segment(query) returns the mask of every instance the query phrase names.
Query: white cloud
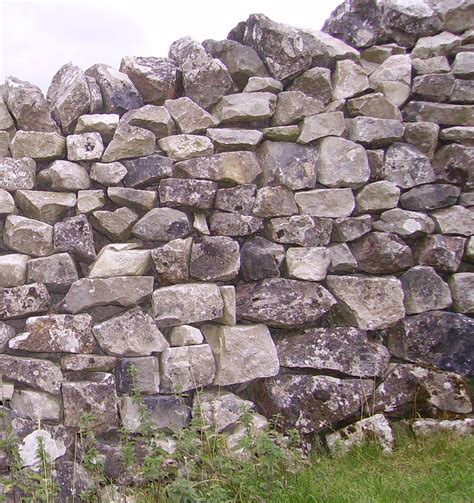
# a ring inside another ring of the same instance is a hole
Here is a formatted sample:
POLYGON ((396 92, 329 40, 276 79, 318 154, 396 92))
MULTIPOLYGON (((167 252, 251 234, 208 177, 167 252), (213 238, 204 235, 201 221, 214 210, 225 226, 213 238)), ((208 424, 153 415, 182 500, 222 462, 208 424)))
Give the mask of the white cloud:
POLYGON ((95 63, 106 63, 118 68, 122 56, 131 55, 166 56, 171 42, 187 34, 199 41, 208 38, 223 39, 238 22, 246 19, 250 13, 261 12, 277 21, 298 26, 320 29, 324 21, 341 0, 312 1, 278 2, 274 0, 240 0, 230 5, 221 1, 195 1, 164 2, 148 0, 0 0, 0 76, 13 75, 36 84, 46 90, 54 74, 64 63, 71 61, 85 69, 95 63))

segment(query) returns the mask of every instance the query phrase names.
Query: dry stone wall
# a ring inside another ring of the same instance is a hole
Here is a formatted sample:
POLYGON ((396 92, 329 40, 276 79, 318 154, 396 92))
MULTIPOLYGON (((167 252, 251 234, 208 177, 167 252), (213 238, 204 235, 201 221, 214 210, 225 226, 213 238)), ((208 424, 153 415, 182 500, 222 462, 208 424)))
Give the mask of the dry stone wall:
MULTIPOLYGON (((140 431, 140 415, 132 392, 139 390, 155 426, 170 433, 186 426, 193 413, 193 398, 199 388, 205 417, 221 431, 233 432, 243 404, 255 409, 254 420, 262 426, 273 414, 280 414, 284 427, 297 427, 305 436, 324 435, 328 446, 355 431, 361 434, 369 427, 389 436, 389 421, 415 414, 432 418, 462 418, 472 410, 465 379, 474 376, 474 30, 473 0, 408 2, 365 0, 343 2, 320 32, 285 26, 258 14, 234 27, 227 40, 197 42, 185 37, 172 44, 168 57, 125 57, 118 70, 99 63, 84 71, 70 62, 58 70, 45 97, 38 87, 10 76, 3 85, 0 106, 0 350, 1 397, 4 410, 23 446, 42 436, 65 474, 73 458, 72 446, 82 415, 89 415, 112 479, 123 480, 113 461, 119 450, 117 430, 140 431), (351 429, 326 435, 367 416, 351 429)), ((26 446, 21 457, 25 467, 39 462, 26 446)), ((0 463, 7 470, 9 459, 1 454, 0 463)))

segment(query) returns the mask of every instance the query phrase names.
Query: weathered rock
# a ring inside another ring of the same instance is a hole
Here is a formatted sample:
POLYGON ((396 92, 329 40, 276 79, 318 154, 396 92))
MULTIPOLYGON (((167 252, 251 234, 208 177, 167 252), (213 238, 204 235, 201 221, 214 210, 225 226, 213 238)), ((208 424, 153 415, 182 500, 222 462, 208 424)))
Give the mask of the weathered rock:
POLYGON ((423 58, 427 58, 437 56, 446 56, 456 47, 461 44, 461 38, 451 33, 445 31, 434 36, 419 38, 412 52, 412 57, 423 58))
POLYGON ((160 327, 166 327, 212 320, 223 315, 223 300, 217 285, 209 283, 197 284, 199 283, 187 283, 189 284, 177 285, 157 289, 153 293, 151 311, 156 323, 160 327))
POLYGON ((174 208, 185 207, 200 209, 206 209, 212 207, 215 194, 217 190, 217 183, 203 180, 185 180, 177 178, 169 178, 160 181, 158 193, 162 205, 174 208))
POLYGON ((237 212, 243 214, 250 214, 255 200, 256 186, 252 184, 246 184, 240 185, 231 188, 217 189, 214 206, 217 209, 230 212, 237 212))
POLYGON ((272 240, 278 243, 287 244, 296 244, 302 246, 326 246, 330 241, 332 226, 332 220, 328 218, 323 218, 313 217, 309 215, 297 215, 289 217, 282 217, 269 220, 265 223, 265 234, 272 240))
POLYGON ((116 365, 117 360, 115 357, 98 355, 65 354, 61 358, 61 367, 63 370, 76 371, 105 372, 113 371, 116 365))
POLYGON ((66 138, 67 150, 67 158, 71 161, 95 161, 100 160, 104 150, 101 135, 98 133, 83 133, 79 134, 70 135, 66 138))
POLYGON ((151 57, 123 57, 120 66, 120 71, 126 74, 134 85, 145 103, 149 103, 155 105, 162 105, 168 99, 173 99, 176 95, 178 82, 179 70, 175 63, 169 58, 151 57))
POLYGON ((263 133, 257 130, 235 129, 208 129, 206 133, 208 137, 212 140, 217 152, 228 151, 255 150, 263 138, 263 133))
POLYGON ((363 92, 369 88, 369 81, 367 75, 362 67, 350 60, 336 61, 336 66, 332 81, 333 87, 333 100, 345 99, 350 98, 363 92))
POLYGON ((92 229, 85 214, 69 218, 54 225, 54 252, 65 252, 70 253, 80 261, 90 262, 94 260, 96 256, 93 234, 92 229))
POLYGON ((55 132, 18 131, 10 144, 11 151, 14 158, 19 159, 27 157, 40 161, 45 161, 63 158, 66 151, 66 142, 64 137, 55 132))
POLYGON ((36 164, 34 160, 30 158, 13 159, 6 157, 0 159, 0 188, 9 191, 24 189, 28 190, 33 189, 35 185, 36 169, 36 164))
POLYGON ((439 271, 446 272, 455 272, 459 267, 463 254, 465 243, 465 238, 454 236, 445 236, 437 234, 431 236, 427 236, 416 242, 413 250, 415 258, 418 264, 422 265, 431 266, 439 271))
POLYGON ((316 217, 328 217, 337 218, 349 216, 353 211, 355 207, 355 200, 351 189, 347 188, 343 189, 318 189, 302 192, 295 193, 295 200, 299 207, 301 212, 316 217))
POLYGON ((239 273, 240 263, 239 246, 238 242, 230 238, 222 236, 214 236, 210 237, 205 237, 199 242, 193 242, 190 263, 190 276, 194 279, 205 281, 227 281, 232 279, 239 273))
POLYGON ((86 70, 86 75, 94 78, 99 86, 103 100, 104 113, 117 113, 121 115, 126 111, 138 108, 143 105, 143 100, 139 93, 127 75, 114 69, 109 66, 102 64, 97 64, 86 70))
POLYGON ((273 93, 263 92, 254 92, 250 93, 242 93, 223 96, 213 108, 212 112, 217 117, 221 124, 237 124, 258 123, 267 120, 275 113, 277 98, 273 93))
POLYGON ((170 241, 164 245, 151 251, 151 255, 159 281, 162 283, 181 283, 189 281, 189 266, 192 242, 192 237, 185 239, 178 239, 170 241))
POLYGON ((0 368, 2 376, 8 376, 9 380, 21 386, 25 386, 44 391, 51 394, 56 395, 60 393, 61 385, 63 379, 62 374, 58 367, 48 360, 42 360, 34 358, 26 358, 2 354, 0 357, 0 368))
POLYGON ((11 130, 14 126, 14 122, 12 117, 4 101, 2 96, 0 96, 0 130, 4 131, 9 130, 11 130))
POLYGON ((345 129, 344 117, 342 112, 331 112, 327 113, 322 113, 306 117, 303 122, 301 132, 298 138, 298 143, 306 144, 325 137, 332 136, 341 136, 345 129))
POLYGON ((272 126, 282 126, 294 124, 298 122, 306 117, 318 114, 324 111, 324 104, 320 101, 314 98, 306 96, 305 94, 299 91, 284 91, 279 93, 275 111, 270 122, 272 126))
POLYGON ((400 196, 400 205, 407 210, 420 211, 427 211, 445 207, 455 204, 460 194, 460 189, 452 185, 444 184, 428 184, 412 188, 400 196))
POLYGON ((365 185, 356 195, 357 213, 372 213, 396 207, 400 196, 400 190, 394 183, 384 180, 365 185))
POLYGON ((117 205, 129 207, 137 211, 146 212, 155 207, 157 200, 157 192, 150 190, 143 190, 118 187, 109 187, 107 194, 108 198, 117 204, 117 205))
POLYGON ((77 123, 74 130, 74 134, 91 133, 96 132, 100 134, 104 143, 109 143, 112 139, 119 122, 120 118, 118 114, 88 114, 86 115, 82 115, 77 119, 77 123))
POLYGON ((68 292, 61 303, 60 307, 64 312, 75 314, 93 307, 111 304, 126 307, 130 307, 146 301, 152 293, 153 283, 153 277, 116 277, 110 278, 81 279, 72 284, 68 292))
POLYGON ((3 216, 14 213, 15 211, 15 202, 13 198, 9 192, 3 189, 0 189, 0 215, 3 216))
POLYGON ((52 163, 50 167, 41 171, 38 175, 38 183, 42 182, 42 183, 53 191, 76 191, 90 188, 90 180, 88 171, 84 167, 79 164, 64 160, 57 160, 52 163))
POLYGON ((419 122, 415 123, 405 123, 404 141, 415 146, 432 161, 437 147, 439 131, 439 127, 437 124, 426 122, 419 122))
POLYGON ((316 67, 308 70, 296 77, 292 84, 287 88, 291 91, 300 91, 309 96, 319 100, 326 105, 332 98, 332 92, 331 73, 329 69, 316 67))
POLYGON ((62 393, 64 408, 64 425, 68 427, 76 427, 78 424, 85 410, 91 415, 90 428, 99 433, 105 433, 117 430, 119 424, 116 404, 117 400, 115 389, 115 381, 112 375, 106 373, 105 376, 109 376, 98 382, 79 381, 77 382, 64 382, 62 386, 62 393))
POLYGON ((474 234, 474 212, 469 209, 462 206, 455 205, 450 207, 437 210, 431 213, 431 215, 436 225, 437 231, 443 234, 457 234, 466 236, 470 236, 474 234))
POLYGON ((138 127, 132 126, 127 122, 121 121, 118 126, 110 143, 107 147, 102 157, 102 162, 110 162, 119 160, 145 156, 153 154, 155 149, 155 136, 151 131, 138 127))
POLYGON ((414 79, 412 85, 412 93, 414 97, 422 100, 443 102, 448 100, 453 90, 455 80, 453 75, 449 74, 429 74, 427 75, 419 76, 414 79))
POLYGON ((289 126, 279 126, 264 128, 262 130, 265 139, 276 142, 296 142, 297 139, 300 133, 300 127, 297 125, 291 125, 289 126))
POLYGON ((448 183, 452 183, 463 186, 474 187, 474 170, 472 169, 474 158, 474 148, 467 147, 463 145, 455 144, 442 146, 436 153, 433 162, 433 168, 436 174, 438 180, 448 183))
POLYGON ((27 265, 30 258, 28 255, 18 254, 8 254, 0 256, 0 288, 20 286, 26 282, 27 276, 27 265))
POLYGON ((404 132, 404 128, 400 120, 383 119, 361 116, 350 119, 349 124, 349 140, 360 143, 366 147, 371 148, 376 148, 385 147, 402 138, 404 132))
POLYGON ((330 262, 330 258, 325 247, 308 247, 306 248, 289 248, 286 253, 286 265, 289 277, 293 279, 297 279, 309 281, 320 281, 325 278, 330 262))
POLYGON ((55 462, 54 479, 55 483, 58 488, 58 498, 64 502, 71 503, 78 499, 85 498, 94 488, 94 481, 87 470, 79 463, 68 461, 55 462))
POLYGON ((298 212, 298 208, 292 191, 285 187, 278 186, 276 187, 264 187, 258 190, 256 195, 255 202, 252 209, 252 213, 259 217, 264 218, 279 216, 290 216, 298 212))
POLYGON ((472 332, 474 321, 465 315, 439 311, 424 313, 404 319, 388 331, 388 340, 389 348, 392 354, 410 361, 419 362, 434 366, 439 369, 456 372, 463 375, 472 376, 474 372, 472 344, 472 332))
POLYGON ((366 234, 372 229, 372 219, 370 215, 362 215, 364 216, 356 217, 339 218, 333 221, 332 235, 331 239, 338 242, 344 242, 353 241, 366 234))
POLYGON ((174 120, 180 132, 186 134, 192 134, 206 130, 209 127, 216 126, 219 124, 219 120, 201 107, 196 103, 187 97, 182 97, 174 100, 166 100, 164 105, 174 120))
POLYGON ((409 270, 400 277, 405 296, 404 300, 405 310, 407 314, 418 314, 427 311, 437 310, 449 308, 452 302, 450 290, 448 286, 432 267, 426 266, 416 266, 409 270))
POLYGON ((130 208, 121 207, 114 211, 94 211, 89 219, 92 226, 111 240, 117 242, 127 241, 131 236, 133 228, 140 218, 139 214, 130 208))
POLYGON ((403 108, 403 116, 405 121, 414 122, 424 121, 438 124, 444 126, 474 126, 474 112, 469 105, 459 105, 418 101, 412 101, 403 108))
POLYGON ((169 335, 170 345, 173 346, 183 346, 198 345, 203 344, 204 339, 201 330, 195 327, 188 325, 180 325, 182 326, 173 327, 170 331, 169 335))
POLYGON ((405 103, 409 96, 410 92, 412 65, 410 57, 406 55, 392 55, 383 62, 370 76, 369 81, 372 88, 376 91, 381 93, 394 105, 399 107, 405 103))
POLYGON ((400 111, 394 104, 390 102, 380 93, 374 93, 362 96, 359 98, 350 99, 347 103, 349 114, 350 112, 351 117, 364 116, 383 119, 400 120, 402 119, 400 111))
POLYGON ((280 273, 279 268, 285 257, 283 246, 271 242, 261 237, 257 236, 244 243, 241 249, 241 267, 243 276, 246 281, 254 281, 268 277, 279 277, 280 273))
POLYGON ((379 220, 374 222, 372 226, 374 230, 391 233, 394 233, 400 236, 417 236, 423 234, 429 234, 433 232, 435 228, 433 220, 423 213, 416 212, 405 210, 399 208, 395 208, 382 213, 379 220))
POLYGON ((68 253, 60 253, 44 257, 29 260, 28 265, 28 274, 27 279, 28 283, 43 283, 52 292, 65 292, 73 282, 79 279, 75 262, 68 253))
POLYGON ((120 183, 127 173, 126 169, 122 164, 118 162, 106 163, 100 163, 96 162, 91 166, 90 175, 91 179, 100 184, 106 187, 112 186, 116 185, 120 183))
POLYGON ((440 139, 449 142, 455 142, 463 144, 470 146, 474 146, 474 127, 453 126, 455 127, 446 128, 440 131, 440 139))
POLYGON ((327 276, 327 282, 328 288, 337 299, 342 318, 345 322, 365 330, 375 330, 388 327, 404 317, 405 313, 401 283, 395 277, 367 277, 345 276, 327 276))
POLYGON ((41 445, 44 452, 48 459, 52 462, 61 457, 66 453, 66 447, 62 441, 53 439, 51 433, 43 429, 37 429, 25 436, 18 449, 18 453, 21 461, 21 466, 26 467, 33 467, 41 465, 42 461, 40 454, 38 452, 41 445))
POLYGON ((469 272, 453 274, 449 279, 449 285, 453 299, 453 310, 460 313, 470 314, 474 313, 474 274, 469 272))
POLYGON ((162 353, 160 358, 161 378, 161 391, 165 393, 171 393, 182 392, 201 387, 211 384, 214 380, 216 371, 216 366, 211 348, 208 344, 177 347, 167 349, 162 353))
POLYGON ((152 155, 130 160, 123 161, 123 163, 127 169, 128 173, 123 180, 125 186, 137 189, 146 187, 156 183, 163 178, 169 177, 173 176, 173 164, 172 160, 162 156, 154 154, 152 155))
POLYGON ((438 74, 448 73, 450 70, 450 66, 448 61, 445 56, 433 56, 435 57, 424 59, 418 58, 414 58, 412 61, 414 73, 417 75, 438 74))
POLYGON ((327 248, 330 259, 329 271, 334 272, 353 272, 357 270, 357 262, 355 258, 350 250, 349 246, 345 243, 331 245, 327 248))
POLYGON ((197 135, 190 135, 183 134, 166 137, 159 140, 158 145, 167 155, 175 161, 181 161, 197 157, 212 155, 214 152, 214 148, 211 140, 205 137, 197 135))
POLYGON ((270 326, 280 328, 291 328, 314 322, 331 309, 335 301, 328 291, 318 284, 287 279, 276 278, 261 280, 255 283, 238 285, 236 289, 237 314, 239 318, 258 323, 264 323, 270 326))
POLYGON ((269 417, 277 413, 281 415, 283 424, 285 428, 294 427, 304 433, 314 433, 332 427, 341 421, 357 417, 366 396, 370 396, 373 385, 372 380, 350 379, 342 379, 326 376, 296 375, 287 374, 263 380, 256 384, 252 392, 252 397, 262 411, 269 417), (329 398, 336 395, 339 399, 335 402, 329 398))
POLYGON ((147 241, 168 241, 179 238, 183 238, 189 235, 191 231, 189 220, 185 213, 171 208, 155 208, 151 210, 134 225, 133 230, 133 234, 138 238, 147 241))
POLYGON ((461 52, 456 55, 454 60, 452 70, 455 76, 459 78, 466 79, 472 79, 474 76, 473 64, 474 60, 474 52, 461 52))
POLYGON ((70 209, 75 207, 76 203, 76 198, 75 194, 67 193, 40 191, 16 190, 16 202, 23 213, 26 217, 41 221, 51 225, 53 225, 62 219, 70 209))
POLYGON ((471 418, 463 418, 465 419, 451 420, 423 419, 416 419, 411 425, 413 430, 417 436, 430 436, 439 432, 454 432, 458 435, 470 435, 474 430, 474 420, 471 418))
POLYGON ((231 236, 235 237, 240 236, 245 236, 253 234, 259 231, 263 228, 263 224, 262 220, 253 216, 246 215, 242 215, 238 213, 230 213, 215 211, 212 214, 209 220, 210 228, 212 235, 218 235, 231 236))
POLYGON ((135 393, 150 394, 157 394, 160 390, 160 368, 158 358, 154 356, 142 356, 144 357, 124 358, 119 358, 117 368, 117 391, 120 393, 131 394, 135 393))
POLYGON ((167 109, 163 106, 146 105, 142 107, 128 112, 123 115, 121 120, 127 123, 131 126, 135 126, 149 131, 154 134, 156 139, 159 139, 174 134, 175 130, 175 125, 167 109))
POLYGON ((142 276, 146 274, 151 267, 152 262, 150 250, 136 249, 140 246, 136 243, 125 243, 121 244, 113 244, 104 246, 99 253, 96 259, 90 267, 88 275, 89 278, 108 278, 118 276, 142 276))
POLYGON ((15 390, 15 392, 10 403, 12 408, 18 416, 30 419, 33 421, 60 421, 61 415, 61 406, 59 398, 56 396, 41 392, 30 390, 15 390))
POLYGON ((53 253, 53 227, 45 223, 15 215, 9 215, 5 222, 3 239, 5 244, 8 248, 18 252, 37 257, 49 255, 53 253))

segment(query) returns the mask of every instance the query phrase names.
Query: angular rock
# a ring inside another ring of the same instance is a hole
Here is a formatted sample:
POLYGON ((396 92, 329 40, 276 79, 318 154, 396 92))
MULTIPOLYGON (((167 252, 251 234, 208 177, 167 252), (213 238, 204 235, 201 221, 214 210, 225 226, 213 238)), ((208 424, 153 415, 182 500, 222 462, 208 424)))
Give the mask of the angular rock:
POLYGON ((170 241, 164 245, 151 251, 151 255, 155 268, 158 279, 161 283, 181 283, 189 281, 189 266, 192 242, 192 237, 185 239, 178 239, 170 241))
POLYGON ((214 206, 217 209, 230 212, 237 212, 243 214, 250 214, 255 200, 256 185, 251 184, 244 184, 229 188, 217 189, 214 206))
POLYGON ((64 218, 70 209, 75 207, 76 203, 76 198, 75 194, 67 193, 40 191, 16 190, 16 202, 23 213, 26 217, 41 221, 51 225, 55 224, 63 218, 64 218))
POLYGON ((76 213, 79 215, 84 214, 88 214, 105 206, 106 202, 106 197, 103 190, 82 190, 78 192, 77 196, 76 213))
POLYGON ((356 217, 339 218, 333 221, 332 236, 331 235, 332 240, 339 242, 344 242, 353 241, 366 234, 372 229, 372 219, 370 215, 362 215, 364 216, 356 217))
POLYGON ((453 308, 455 312, 469 314, 474 313, 474 273, 470 272, 453 274, 449 279, 449 285, 453 299, 453 308))
POLYGON ((30 390, 15 390, 15 392, 10 403, 12 408, 18 416, 30 419, 33 421, 54 421, 59 422, 61 418, 61 406, 59 398, 56 396, 41 392, 30 390))
POLYGON ((382 213, 379 220, 374 222, 372 226, 374 230, 390 233, 394 233, 402 237, 417 236, 423 234, 431 234, 435 228, 433 220, 423 213, 416 212, 405 210, 399 208, 395 208, 382 213))
POLYGON ((180 132, 186 134, 194 134, 205 130, 209 127, 216 126, 219 124, 219 120, 201 107, 196 103, 187 97, 182 97, 174 100, 166 100, 164 105, 175 122, 180 132))
POLYGON ((254 92, 252 93, 242 93, 223 96, 213 108, 212 112, 222 124, 239 124, 258 123, 267 120, 275 113, 277 98, 273 93, 263 92, 254 92))
POLYGON ((470 236, 474 234, 474 212, 469 209, 462 206, 455 205, 450 207, 437 210, 431 213, 431 215, 436 225, 437 231, 443 234, 458 234, 466 236, 470 236))
POLYGON ((455 76, 459 78, 466 79, 472 79, 474 76, 473 64, 474 64, 474 52, 462 52, 457 54, 454 60, 452 70, 455 76))
POLYGON ((321 281, 326 277, 327 271, 330 264, 330 258, 325 247, 315 247, 299 248, 293 247, 286 250, 286 265, 289 278, 310 281, 321 281))
POLYGON ((142 356, 144 357, 124 358, 119 358, 117 368, 117 390, 119 393, 130 394, 136 393, 147 394, 157 394, 160 390, 160 367, 158 358, 153 356, 142 356))
POLYGON ((28 255, 18 254, 9 254, 0 256, 0 288, 5 288, 19 286, 25 284, 27 277, 27 265, 30 258, 28 255))
POLYGON ((263 133, 257 130, 235 129, 208 129, 206 133, 213 143, 217 152, 228 151, 255 150, 263 138, 263 133))
POLYGON ((470 435, 474 430, 474 420, 471 418, 463 418, 465 419, 453 420, 421 419, 415 420, 412 425, 413 430, 417 436, 430 436, 439 432, 454 432, 458 435, 470 435))
POLYGON ((106 149, 102 157, 102 162, 110 162, 119 160, 145 156, 153 154, 155 149, 155 136, 152 132, 142 128, 133 126, 126 122, 121 121, 116 130, 112 140, 106 149))
POLYGON ((414 71, 416 75, 437 74, 448 73, 450 70, 450 66, 448 61, 445 56, 437 56, 425 59, 415 58, 412 61, 414 71))
POLYGON ((344 116, 342 112, 330 112, 328 113, 322 113, 306 117, 303 122, 301 132, 298 138, 298 143, 306 144, 325 137, 332 136, 336 137, 342 135, 345 129, 344 116))
POLYGON ((3 237, 5 245, 10 249, 18 252, 37 257, 49 255, 53 253, 53 227, 45 223, 19 216, 13 215, 9 215, 5 222, 4 232, 3 237))
POLYGON ((358 213, 372 213, 393 208, 397 206, 400 195, 400 190, 394 183, 384 180, 365 185, 356 195, 356 201, 358 213))
POLYGON ((349 140, 360 143, 366 147, 371 148, 376 148, 385 147, 402 138, 404 132, 404 128, 400 120, 382 119, 377 118, 360 116, 350 119, 349 128, 349 140))
POLYGON ((190 263, 190 274, 191 278, 202 281, 226 281, 231 280, 238 274, 240 266, 240 261, 239 246, 238 242, 228 237, 220 236, 203 237, 200 242, 193 242, 190 263))
POLYGON ((362 67, 350 60, 336 61, 336 66, 332 81, 333 89, 333 100, 346 99, 357 95, 363 92, 369 88, 369 81, 366 73, 362 67))
POLYGON ((427 211, 450 206, 455 204, 460 194, 460 188, 447 184, 427 184, 417 187, 415 187, 402 194, 400 198, 400 204, 404 209, 416 211, 427 211))
POLYGON ((449 74, 429 74, 414 78, 412 85, 412 93, 415 99, 417 98, 422 100, 443 102, 448 100, 452 93, 455 79, 453 75, 449 74))
POLYGON ((129 208, 122 207, 114 211, 94 211, 90 219, 90 222, 95 229, 107 236, 110 240, 118 242, 127 241, 131 236, 135 224, 139 221, 140 217, 138 213, 129 208))
POLYGON ((104 143, 109 143, 112 139, 119 122, 120 118, 118 114, 88 114, 86 115, 82 115, 77 119, 77 123, 74 130, 74 134, 91 133, 96 132, 100 134, 104 143))
POLYGON ((277 94, 283 91, 283 84, 279 81, 271 77, 257 77, 253 76, 255 77, 250 77, 246 85, 243 90, 243 92, 271 92, 277 94))
POLYGON ((27 279, 28 283, 43 283, 52 292, 65 292, 73 282, 79 279, 75 262, 68 253, 60 253, 44 257, 29 260, 28 265, 28 275, 27 279))
POLYGON ((162 105, 166 100, 175 98, 177 91, 179 73, 179 69, 171 59, 158 57, 123 57, 120 66, 120 71, 126 74, 134 85, 145 103, 149 103, 155 105, 162 105))
POLYGON ((454 236, 445 236, 438 234, 427 236, 416 242, 413 250, 414 256, 418 264, 422 265, 431 266, 438 271, 447 272, 456 272, 460 265, 463 254, 465 243, 465 238, 454 236))
POLYGON ((266 222, 265 227, 265 234, 272 240, 278 243, 287 244, 296 244, 302 246, 326 246, 330 240, 332 228, 332 220, 328 218, 323 218, 313 217, 309 215, 294 215, 296 216, 275 218, 266 222))
POLYGON ((389 101, 396 106, 399 107, 405 103, 409 96, 410 92, 412 65, 411 58, 407 55, 392 55, 383 62, 370 76, 369 81, 372 88, 377 92, 381 92, 386 98, 389 101))
POLYGON ((69 461, 61 461, 55 463, 54 480, 58 488, 58 497, 61 501, 68 502, 72 502, 76 499, 86 498, 90 491, 94 491, 94 482, 88 471, 81 465, 77 463, 69 461))
POLYGON ((275 328, 291 328, 314 322, 331 309, 336 302, 330 293, 319 284, 279 278, 261 280, 255 283, 238 285, 236 289, 237 314, 238 318, 258 323, 264 323, 275 328))
POLYGON ((404 140, 409 143, 415 146, 432 161, 437 147, 439 132, 439 127, 437 124, 426 122, 419 122, 417 123, 406 123, 405 127, 404 140))
POLYGON ((79 216, 69 218, 54 225, 54 252, 66 252, 71 254, 81 261, 90 262, 94 260, 96 256, 94 241, 92 229, 85 215, 77 215, 79 216))
POLYGON ((428 58, 436 56, 448 56, 452 49, 453 49, 461 44, 461 38, 451 33, 445 31, 434 36, 419 38, 415 46, 412 51, 412 56, 419 58, 428 58))
POLYGON ((58 160, 53 162, 49 168, 41 171, 38 175, 38 183, 42 182, 48 188, 53 191, 75 191, 87 189, 90 187, 90 180, 88 171, 84 167, 79 164, 64 160, 58 160))
POLYGON ((262 130, 265 139, 276 142, 296 142, 297 139, 300 133, 300 127, 297 125, 292 125, 288 126, 278 126, 274 127, 264 128, 262 130))
POLYGON ((134 236, 145 241, 169 241, 174 239, 187 237, 191 232, 189 220, 185 213, 171 208, 155 208, 151 210, 134 225, 133 230, 134 236))
POLYGON ((97 162, 91 165, 90 175, 91 179, 101 185, 107 187, 116 185, 120 183, 127 173, 127 169, 119 162, 107 163, 99 163, 97 162))
POLYGON ((447 128, 443 129, 440 133, 440 139, 448 142, 452 142, 463 143, 469 146, 473 146, 474 142, 474 127, 454 126, 456 127, 447 128))
POLYGON ((252 213, 261 218, 268 218, 278 216, 289 216, 298 213, 298 208, 292 191, 285 187, 279 186, 275 187, 263 187, 257 191, 255 202, 252 209, 252 213))
POLYGON ((102 156, 104 149, 101 136, 99 133, 83 133, 79 134, 70 135, 66 138, 67 148, 67 158, 71 161, 98 161, 102 156))
POLYGON ((353 211, 355 207, 355 200, 351 189, 347 188, 343 189, 318 189, 302 192, 295 193, 295 200, 299 207, 301 212, 316 217, 326 217, 337 218, 349 216, 353 211))
POLYGON ((40 454, 38 452, 41 445, 45 455, 53 462, 58 458, 62 457, 66 452, 66 447, 63 441, 53 439, 51 433, 43 429, 36 429, 25 436, 18 449, 18 453, 20 458, 22 467, 37 467, 41 465, 42 461, 40 454))
POLYGON ((197 135, 188 135, 182 134, 180 135, 175 135, 163 138, 159 140, 158 145, 167 155, 175 161, 181 161, 197 157, 200 157, 214 154, 214 148, 211 140, 205 137, 197 135))
POLYGON ((14 213, 15 211, 15 202, 13 198, 9 192, 3 189, 0 189, 0 215, 2 216, 14 213))
POLYGON ((417 101, 412 101, 403 108, 403 116, 405 121, 414 122, 425 121, 435 123, 441 126, 474 126, 474 110, 468 105, 458 105, 417 101))
POLYGON ((439 369, 456 372, 462 375, 472 376, 474 372, 472 344, 472 333, 474 321, 465 315, 439 311, 432 311, 413 316, 401 321, 388 331, 388 345, 392 354, 410 361, 421 362, 439 369))
POLYGON ((385 328, 390 326, 405 316, 405 311, 403 301, 404 296, 400 281, 393 277, 367 277, 345 276, 327 276, 327 282, 328 288, 338 301, 338 307, 341 311, 342 319, 349 324, 365 330, 375 330, 385 328))
POLYGON ((136 249, 140 246, 136 243, 126 243, 122 244, 113 244, 104 246, 99 253, 96 259, 90 267, 88 275, 89 278, 109 278, 117 276, 142 276, 146 274, 151 267, 152 262, 150 250, 136 249))
POLYGON ((198 329, 189 325, 180 325, 182 326, 173 327, 170 331, 169 335, 170 345, 173 346, 183 346, 198 345, 203 344, 204 339, 201 330, 198 329))
POLYGON ((306 96, 305 94, 299 91, 284 91, 279 93, 275 111, 270 122, 272 126, 283 126, 297 123, 306 117, 318 114, 324 111, 324 104, 320 101, 314 98, 306 96))
POLYGON ((474 148, 470 148, 463 145, 453 144, 443 146, 437 150, 433 162, 433 168, 438 180, 448 183, 469 187, 474 187, 474 172, 472 169, 474 158, 474 148))
POLYGON ((117 359, 114 357, 98 355, 67 354, 61 357, 61 367, 63 370, 76 371, 105 372, 113 371, 116 365, 117 359))
POLYGON ((30 158, 13 159, 5 157, 0 159, 0 188, 4 190, 11 191, 22 189, 28 190, 34 188, 35 184, 36 168, 36 164, 34 160, 30 158))
POLYGON ((61 303, 60 307, 63 312, 75 314, 93 307, 111 304, 126 307, 131 307, 146 301, 152 293, 153 283, 153 277, 116 277, 112 278, 81 279, 72 284, 68 292, 61 303))
POLYGON ((331 73, 329 69, 316 67, 308 70, 296 77, 292 84, 287 88, 291 91, 300 91, 309 96, 319 100, 326 105, 332 98, 332 92, 331 73))
POLYGON ((253 234, 259 231, 263 228, 263 223, 261 219, 252 216, 244 215, 237 213, 229 213, 214 211, 209 220, 210 226, 210 230, 213 235, 220 235, 237 237, 238 236, 245 236, 253 234))
POLYGON ((217 184, 210 181, 189 179, 169 178, 160 181, 158 192, 161 205, 174 208, 185 207, 200 209, 207 209, 212 207, 215 194, 217 190, 217 184))
POLYGON ((162 156, 154 154, 152 155, 130 160, 123 161, 124 166, 126 167, 128 172, 123 181, 125 186, 137 189, 143 188, 154 184, 163 178, 169 177, 173 176, 173 164, 172 160, 162 156))
POLYGON ((163 106, 146 105, 142 107, 128 112, 123 115, 121 120, 127 123, 131 126, 135 126, 149 131, 154 134, 156 139, 159 139, 174 134, 175 130, 175 125, 167 109, 163 106))
POLYGON ((345 243, 338 244, 333 244, 328 247, 328 252, 330 259, 329 271, 334 272, 353 272, 357 270, 357 262, 355 258, 350 250, 349 246, 345 243))
POLYGON ((119 187, 110 187, 107 191, 107 195, 111 201, 115 202, 117 205, 129 207, 136 211, 146 212, 155 207, 157 200, 157 194, 155 191, 147 190, 142 190, 119 187))
POLYGON ((448 286, 432 267, 426 266, 416 266, 409 270, 400 277, 405 296, 404 302, 405 306, 405 310, 407 314, 418 314, 427 311, 439 310, 451 307, 452 302, 450 290, 448 286))
POLYGON ((261 237, 258 236, 246 241, 243 245, 240 252, 241 260, 241 268, 244 279, 248 282, 271 277, 280 277, 280 272, 279 268, 285 258, 285 254, 283 246, 276 244, 261 237))
POLYGON ((117 113, 121 115, 126 111, 138 108, 143 105, 143 100, 139 93, 127 75, 114 69, 109 66, 102 64, 95 64, 86 71, 86 75, 94 78, 99 86, 102 95, 103 103, 103 108, 105 113, 117 113))
POLYGON ((390 102, 380 93, 374 93, 362 96, 359 98, 350 99, 347 104, 349 113, 351 117, 362 116, 377 118, 382 119, 401 120, 402 118, 400 111, 394 104, 390 102))

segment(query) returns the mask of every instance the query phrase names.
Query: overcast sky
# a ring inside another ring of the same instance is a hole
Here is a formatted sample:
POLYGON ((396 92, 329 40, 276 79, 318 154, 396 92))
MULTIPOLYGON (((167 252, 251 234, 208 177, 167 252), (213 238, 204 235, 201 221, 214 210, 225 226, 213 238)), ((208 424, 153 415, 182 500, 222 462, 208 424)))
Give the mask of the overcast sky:
POLYGON ((253 0, 219 1, 199 0, 28 0, 0 0, 0 81, 9 74, 38 85, 46 92, 52 77, 61 66, 70 61, 85 69, 96 63, 105 63, 118 68, 122 56, 167 56, 169 46, 176 39, 188 35, 199 41, 209 38, 224 39, 229 31, 240 21, 245 20, 250 13, 262 12, 274 20, 300 27, 320 29, 325 20, 341 0, 313 0, 307 1, 253 0))

